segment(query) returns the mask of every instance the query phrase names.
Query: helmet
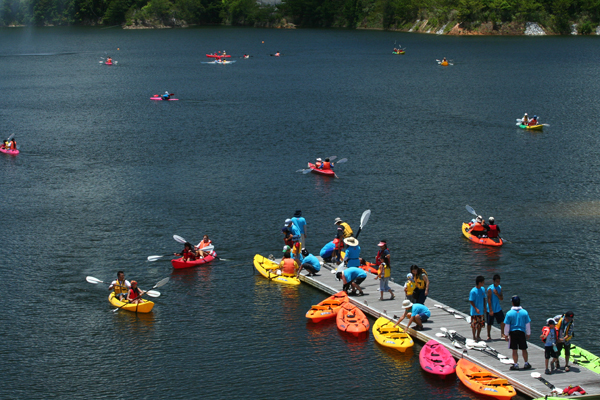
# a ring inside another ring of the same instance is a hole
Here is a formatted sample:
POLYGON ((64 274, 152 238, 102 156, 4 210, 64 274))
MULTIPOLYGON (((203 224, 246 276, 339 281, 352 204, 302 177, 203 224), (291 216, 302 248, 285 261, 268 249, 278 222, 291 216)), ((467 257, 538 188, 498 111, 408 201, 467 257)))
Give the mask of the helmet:
POLYGON ((494 217, 489 217, 489 221, 490 223, 494 223, 495 221, 494 217))
POLYGON ((318 160, 319 162, 323 160, 321 158, 317 158, 317 162, 318 160))

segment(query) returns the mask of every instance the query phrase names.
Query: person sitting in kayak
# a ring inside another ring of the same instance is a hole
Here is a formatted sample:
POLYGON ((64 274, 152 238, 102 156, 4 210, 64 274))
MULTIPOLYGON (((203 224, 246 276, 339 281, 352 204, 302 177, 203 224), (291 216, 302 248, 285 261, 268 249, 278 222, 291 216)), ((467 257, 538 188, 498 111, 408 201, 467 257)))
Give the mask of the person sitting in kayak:
POLYGON ((317 168, 321 168, 322 164, 323 163, 321 158, 317 158, 315 162, 315 167, 317 168))
POLYGON ((10 149, 13 150, 17 150, 17 146, 16 139, 13 138, 10 143, 10 149))
POLYGON ((525 113, 521 121, 521 124, 524 125, 528 125, 529 119, 528 115, 529 114, 525 113))
POLYGON ((486 228, 488 238, 495 238, 499 237, 500 230, 499 226, 495 224, 495 220, 494 217, 489 217, 489 224, 483 226, 486 228))
POLYGON ((279 265, 278 271, 281 271, 281 276, 297 276, 298 265, 296 261, 291 258, 290 252, 285 252, 282 260, 279 265))
POLYGON ((7 149, 9 145, 9 142, 6 140, 4 140, 2 144, 0 146, 1 149, 7 149))
POLYGON ((280 56, 280 52, 278 50, 274 55, 274 56, 279 57, 280 56))
POLYGON ((475 224, 474 223, 468 231, 469 235, 470 234, 480 238, 482 236, 486 233, 486 230, 483 224, 483 219, 481 215, 477 216, 475 224))
POLYGON ((528 126, 533 126, 538 125, 538 120, 536 115, 535 114, 531 120, 529 120, 528 126))
POLYGON ((246 59, 248 59, 250 56, 248 54, 244 54, 243 58, 246 59))
POLYGON ((115 296, 118 299, 122 301, 126 297, 131 286, 130 282, 126 280, 123 271, 118 271, 116 280, 112 281, 108 289, 110 291, 114 290, 115 296))
POLYGON ((163 100, 168 100, 170 99, 170 95, 168 91, 164 91, 166 92, 161 96, 163 100))
POLYGON ((127 299, 130 303, 137 304, 143 301, 142 297, 141 296, 146 292, 137 287, 137 282, 134 280, 131 281, 131 286, 127 296, 127 299))
POLYGON ((208 252, 202 251, 202 249, 211 245, 212 243, 208 236, 209 235, 204 235, 202 240, 196 247, 197 250, 196 255, 199 258, 203 258, 210 254, 210 252, 208 252))
POLYGON ((446 62, 447 63, 448 62, 445 56, 442 61, 442 63, 446 62))
POLYGON ((107 63, 112 63, 112 59, 109 55, 107 58, 107 63))
POLYGON ((334 165, 330 160, 329 158, 326 158, 324 162, 323 162, 319 168, 325 170, 332 170, 334 165))
POLYGON ((184 245, 184 250, 180 253, 174 253, 174 255, 178 255, 182 257, 182 261, 186 262, 188 261, 192 261, 196 260, 196 253, 193 249, 193 246, 188 242, 187 241, 184 245))

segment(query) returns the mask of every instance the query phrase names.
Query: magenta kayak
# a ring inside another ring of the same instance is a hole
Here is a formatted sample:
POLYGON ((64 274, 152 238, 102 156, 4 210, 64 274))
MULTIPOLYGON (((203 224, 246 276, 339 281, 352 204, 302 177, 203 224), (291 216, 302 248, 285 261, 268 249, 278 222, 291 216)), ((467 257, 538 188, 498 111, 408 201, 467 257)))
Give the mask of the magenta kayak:
POLYGON ((111 62, 106 62, 103 64, 108 65, 113 65, 113 63, 111 62))
MULTIPOLYGON (((150 99, 152 100, 161 101, 164 99, 161 97, 151 97, 150 99)), ((169 98, 171 99, 168 99, 168 101, 176 101, 180 99, 169 98)))
POLYGON ((456 372, 456 362, 447 348, 438 342, 432 339, 430 340, 424 345, 419 354, 420 365, 425 371, 435 375, 438 375, 443 378, 451 374, 456 372))
POLYGON ((188 268, 200 265, 211 262, 216 258, 217 255, 215 251, 201 259, 196 260, 192 261, 185 261, 187 262, 182 261, 182 258, 174 259, 171 261, 173 268, 178 269, 184 268, 188 268))
POLYGON ((16 155, 20 153, 20 152, 17 148, 17 150, 6 149, 4 148, 0 148, 0 152, 11 155, 16 155))

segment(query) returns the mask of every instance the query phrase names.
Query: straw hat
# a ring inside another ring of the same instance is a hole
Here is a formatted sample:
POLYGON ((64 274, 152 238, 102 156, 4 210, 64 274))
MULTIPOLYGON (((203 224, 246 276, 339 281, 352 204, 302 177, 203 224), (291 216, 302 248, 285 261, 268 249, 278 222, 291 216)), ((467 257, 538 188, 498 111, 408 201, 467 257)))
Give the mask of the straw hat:
POLYGON ((344 238, 344 243, 348 245, 349 246, 358 246, 359 242, 356 238, 352 237, 350 237, 345 239, 344 238))

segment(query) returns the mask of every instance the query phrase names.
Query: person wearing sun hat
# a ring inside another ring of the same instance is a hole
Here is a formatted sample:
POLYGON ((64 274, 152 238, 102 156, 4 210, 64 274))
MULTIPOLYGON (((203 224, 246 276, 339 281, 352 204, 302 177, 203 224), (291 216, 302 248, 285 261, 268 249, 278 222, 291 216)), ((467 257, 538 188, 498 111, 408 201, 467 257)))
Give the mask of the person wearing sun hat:
POLYGON ((345 239, 344 238, 344 242, 348 247, 345 253, 344 261, 347 268, 354 267, 360 267, 360 255, 361 249, 359 245, 359 241, 354 237, 350 237, 345 239))
POLYGON ((415 330, 423 330, 423 323, 427 321, 430 316, 431 316, 430 311, 427 307, 422 304, 418 303, 413 303, 409 300, 404 300, 402 306, 405 310, 404 315, 393 326, 398 326, 405 318, 409 318, 409 321, 407 322, 406 329, 409 329, 411 324, 415 321, 415 330))

